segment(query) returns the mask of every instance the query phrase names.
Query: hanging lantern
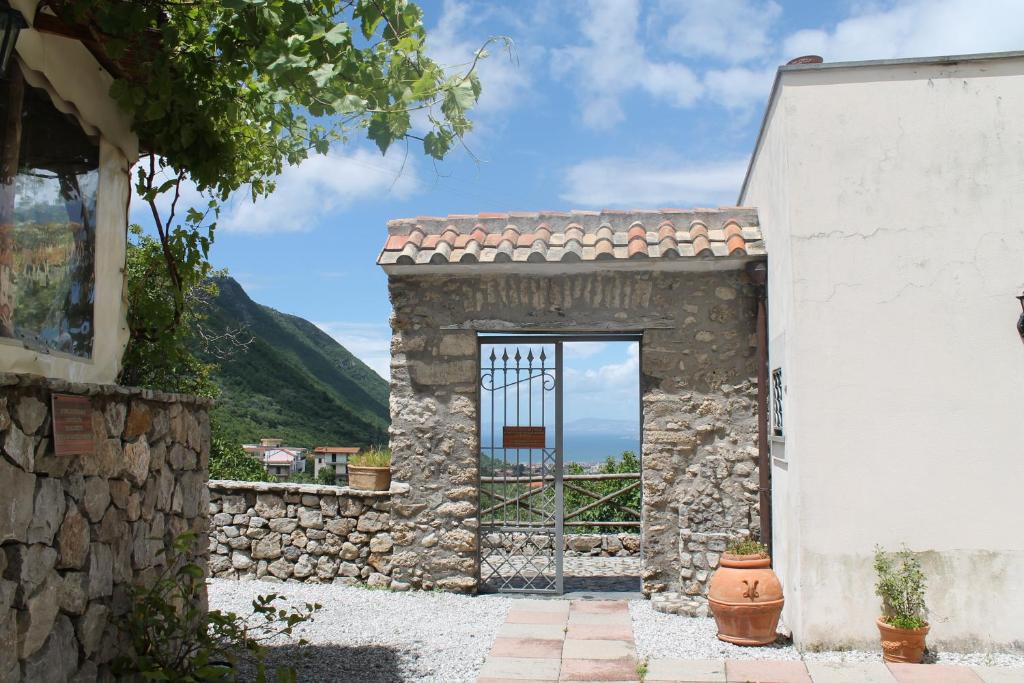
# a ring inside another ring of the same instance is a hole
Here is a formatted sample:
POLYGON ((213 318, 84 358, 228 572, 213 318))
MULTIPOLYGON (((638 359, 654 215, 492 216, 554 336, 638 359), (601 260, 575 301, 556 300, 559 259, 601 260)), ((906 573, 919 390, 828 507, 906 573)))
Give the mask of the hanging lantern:
POLYGON ((19 11, 9 7, 0 7, 0 76, 5 76, 20 30, 28 27, 27 22, 19 11))

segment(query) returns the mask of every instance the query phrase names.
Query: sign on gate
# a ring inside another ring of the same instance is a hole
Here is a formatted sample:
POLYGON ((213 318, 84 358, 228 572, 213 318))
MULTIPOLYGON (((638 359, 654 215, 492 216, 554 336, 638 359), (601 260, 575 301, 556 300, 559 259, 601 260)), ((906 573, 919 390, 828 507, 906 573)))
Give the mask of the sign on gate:
POLYGON ((546 436, 545 427, 541 426, 505 426, 503 429, 503 447, 507 449, 525 449, 544 448, 546 436))

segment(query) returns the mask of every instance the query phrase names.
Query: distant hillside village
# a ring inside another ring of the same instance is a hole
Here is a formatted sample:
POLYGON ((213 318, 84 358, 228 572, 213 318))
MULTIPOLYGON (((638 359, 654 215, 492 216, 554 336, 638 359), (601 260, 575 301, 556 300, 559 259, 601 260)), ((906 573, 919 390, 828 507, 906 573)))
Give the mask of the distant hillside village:
POLYGON ((348 484, 348 458, 361 452, 361 447, 333 446, 317 446, 310 452, 307 448, 284 445, 284 440, 279 438, 262 438, 259 444, 244 444, 242 447, 245 452, 261 463, 268 474, 279 480, 304 480, 310 477, 321 483, 344 485, 348 484))

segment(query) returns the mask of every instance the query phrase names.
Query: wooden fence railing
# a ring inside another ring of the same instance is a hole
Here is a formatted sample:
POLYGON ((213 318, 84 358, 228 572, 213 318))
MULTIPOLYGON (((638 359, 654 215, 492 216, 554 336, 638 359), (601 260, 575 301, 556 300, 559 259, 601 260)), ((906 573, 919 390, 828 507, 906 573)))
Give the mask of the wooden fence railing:
MULTIPOLYGON (((588 499, 586 503, 566 507, 563 518, 565 527, 615 527, 640 528, 640 511, 619 500, 642 485, 639 472, 603 474, 566 474, 562 476, 563 488, 567 491, 573 491, 588 499), (619 512, 620 520, 580 520, 582 515, 601 506, 607 506, 619 512), (596 492, 580 484, 584 482, 604 481, 619 480, 625 483, 611 492, 596 492)), ((533 511, 529 499, 551 489, 547 486, 555 480, 553 475, 543 476, 520 475, 516 476, 481 476, 481 494, 491 499, 482 501, 482 518, 486 520, 506 514, 511 507, 516 512, 533 511)), ((524 526, 543 526, 544 522, 533 522, 520 516, 518 524, 524 526)))

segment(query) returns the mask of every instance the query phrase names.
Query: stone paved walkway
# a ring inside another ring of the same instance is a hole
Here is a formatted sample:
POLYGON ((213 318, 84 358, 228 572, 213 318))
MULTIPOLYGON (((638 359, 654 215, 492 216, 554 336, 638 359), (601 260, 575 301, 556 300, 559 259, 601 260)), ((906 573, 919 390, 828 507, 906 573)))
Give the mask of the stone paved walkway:
POLYGON ((627 681, 700 683, 1020 683, 1023 673, 1018 669, 937 665, 890 665, 879 663, 839 663, 745 660, 685 660, 653 659, 637 662, 630 613, 626 601, 558 600, 520 600, 512 607, 480 672, 478 683, 582 681, 627 681))

